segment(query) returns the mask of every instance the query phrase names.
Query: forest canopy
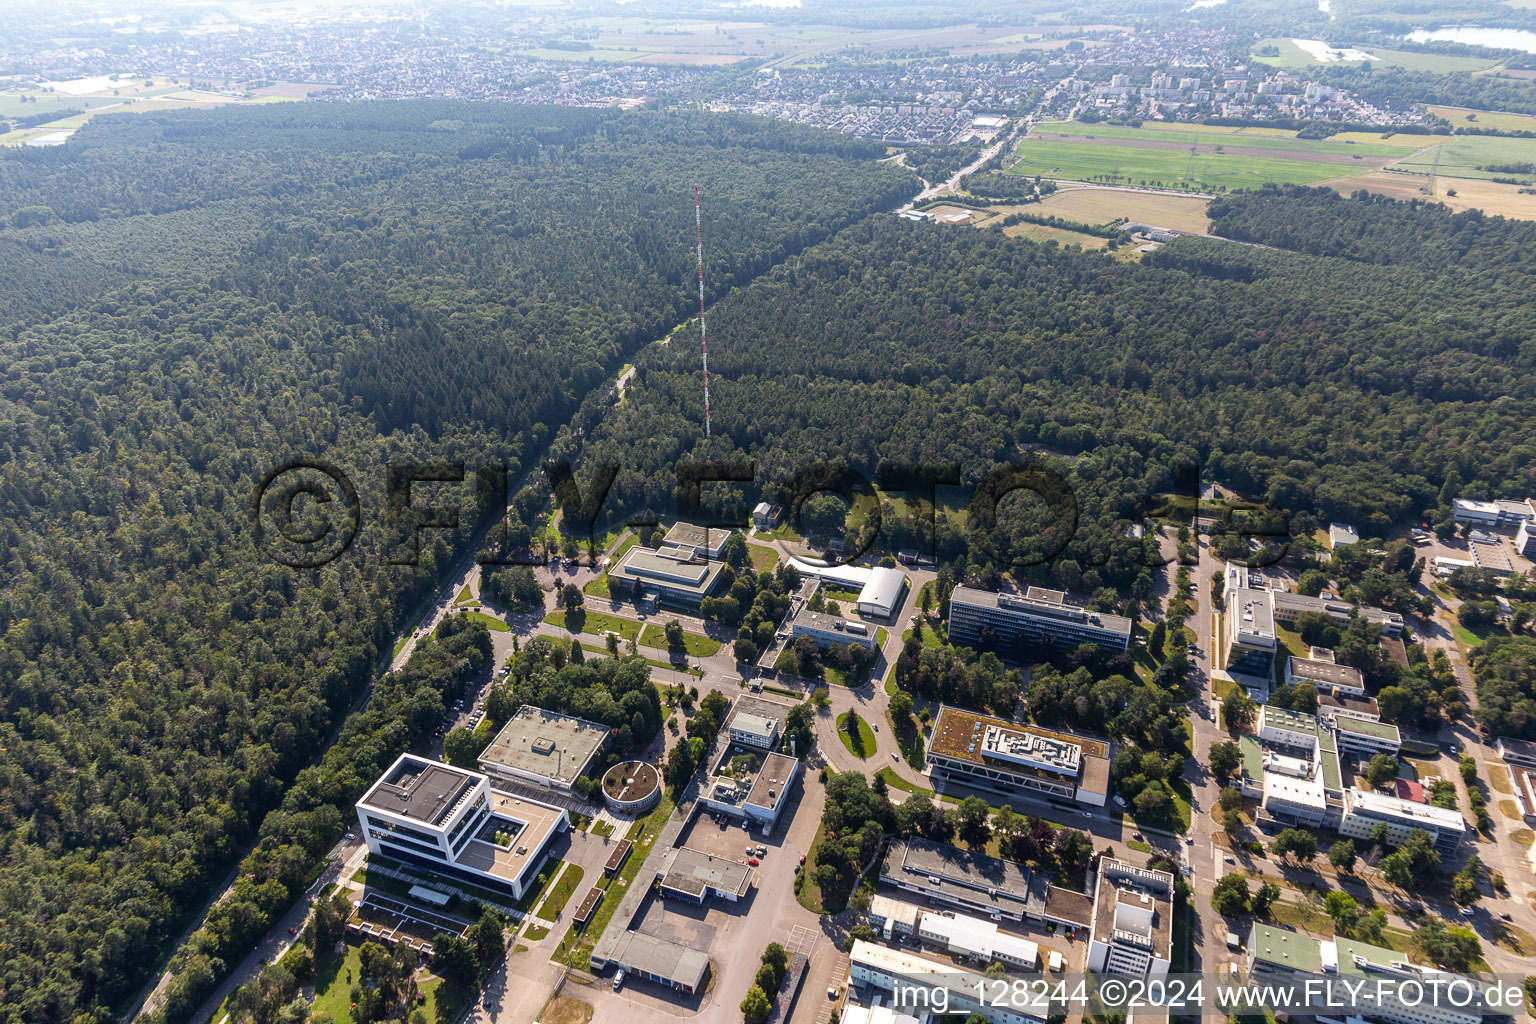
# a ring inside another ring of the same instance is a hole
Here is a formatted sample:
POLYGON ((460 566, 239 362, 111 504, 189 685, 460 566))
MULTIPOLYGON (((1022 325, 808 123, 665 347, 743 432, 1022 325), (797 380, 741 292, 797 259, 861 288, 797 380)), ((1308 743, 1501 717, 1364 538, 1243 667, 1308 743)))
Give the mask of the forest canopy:
MULTIPOLYGON (((504 466, 514 482, 586 395, 695 308, 693 182, 705 194, 709 285, 720 294, 916 189, 916 179, 869 143, 747 117, 422 102, 354 105, 306 104, 95 119, 64 148, 8 150, 0 159, 0 462, 0 523, 5 581, 0 607, 0 933, 5 935, 0 1022, 105 1022, 130 1001, 183 929, 387 660, 395 636, 500 495, 465 496, 459 529, 428 531, 416 566, 391 564, 401 539, 383 526, 385 465, 443 460, 504 466), (293 455, 324 457, 354 477, 365 517, 351 550, 323 568, 296 570, 271 562, 255 546, 248 504, 262 474, 293 455)), ((177 996, 194 999, 235 943, 216 936, 177 996)), ((341 827, 327 818, 304 849, 341 827)))

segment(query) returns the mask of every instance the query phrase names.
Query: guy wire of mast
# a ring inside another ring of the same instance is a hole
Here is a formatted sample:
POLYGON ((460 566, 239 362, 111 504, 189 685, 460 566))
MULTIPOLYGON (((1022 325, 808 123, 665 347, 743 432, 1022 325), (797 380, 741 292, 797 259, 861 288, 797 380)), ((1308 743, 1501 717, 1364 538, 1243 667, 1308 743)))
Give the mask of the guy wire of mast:
POLYGON ((707 356, 707 339, 705 313, 705 297, 702 252, 702 225, 700 208, 699 187, 696 183, 695 190, 696 233, 701 341, 701 352, 703 375, 706 438, 711 436, 709 378, 707 356))

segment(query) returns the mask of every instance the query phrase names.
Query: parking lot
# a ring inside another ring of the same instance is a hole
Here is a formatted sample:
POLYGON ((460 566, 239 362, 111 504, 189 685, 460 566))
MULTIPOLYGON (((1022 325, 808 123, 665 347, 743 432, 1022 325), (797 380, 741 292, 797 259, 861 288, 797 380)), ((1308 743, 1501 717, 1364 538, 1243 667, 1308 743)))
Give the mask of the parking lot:
POLYGON ((681 835, 678 845, 712 855, 746 863, 754 857, 764 862, 775 856, 783 839, 782 834, 764 837, 760 828, 742 829, 740 819, 728 818, 724 829, 704 810, 681 835), (766 849, 766 854, 761 856, 756 852, 760 846, 766 849))

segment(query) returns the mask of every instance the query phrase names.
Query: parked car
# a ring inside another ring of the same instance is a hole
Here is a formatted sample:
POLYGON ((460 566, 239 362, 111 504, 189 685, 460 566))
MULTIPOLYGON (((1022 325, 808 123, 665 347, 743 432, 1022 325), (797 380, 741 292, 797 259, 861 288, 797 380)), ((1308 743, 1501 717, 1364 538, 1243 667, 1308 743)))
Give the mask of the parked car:
POLYGON ((801 854, 799 857, 799 864, 803 866, 805 862, 806 858, 806 854, 801 854))
POLYGON ((758 857, 765 857, 767 852, 767 848, 763 845, 759 845, 756 850, 758 857))
POLYGON ((751 866, 758 866, 760 862, 758 858, 754 856, 748 858, 747 863, 751 866))
POLYGON ((1463 907, 1460 911, 1461 915, 1465 917, 1471 917, 1475 915, 1475 909, 1471 907, 1463 907))
POLYGON ((897 752, 892 752, 890 755, 891 759, 899 763, 899 758, 897 752))
POLYGON ((625 979, 625 971, 621 968, 616 975, 612 985, 613 991, 618 992, 621 988, 625 979))

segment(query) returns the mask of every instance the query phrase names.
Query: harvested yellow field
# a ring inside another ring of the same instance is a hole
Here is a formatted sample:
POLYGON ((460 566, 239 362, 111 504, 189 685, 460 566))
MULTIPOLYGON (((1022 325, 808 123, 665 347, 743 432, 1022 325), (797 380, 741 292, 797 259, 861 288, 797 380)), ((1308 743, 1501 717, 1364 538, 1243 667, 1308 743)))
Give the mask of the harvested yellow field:
POLYGON ((1428 190, 1428 178, 1424 175, 1383 171, 1374 173, 1338 179, 1322 183, 1346 195, 1360 189, 1402 200, 1431 198, 1458 212, 1475 208, 1489 215, 1500 215, 1517 219, 1536 220, 1536 194, 1521 194, 1521 186, 1494 182, 1487 180, 1435 176, 1433 195, 1428 190))
POLYGON ((1083 188, 1064 188, 1029 208, 1044 215, 1090 224, 1129 219, 1178 230, 1202 233, 1209 231, 1209 220, 1205 213, 1210 200, 1195 196, 1184 196, 1127 190, 1087 187, 1083 188))

